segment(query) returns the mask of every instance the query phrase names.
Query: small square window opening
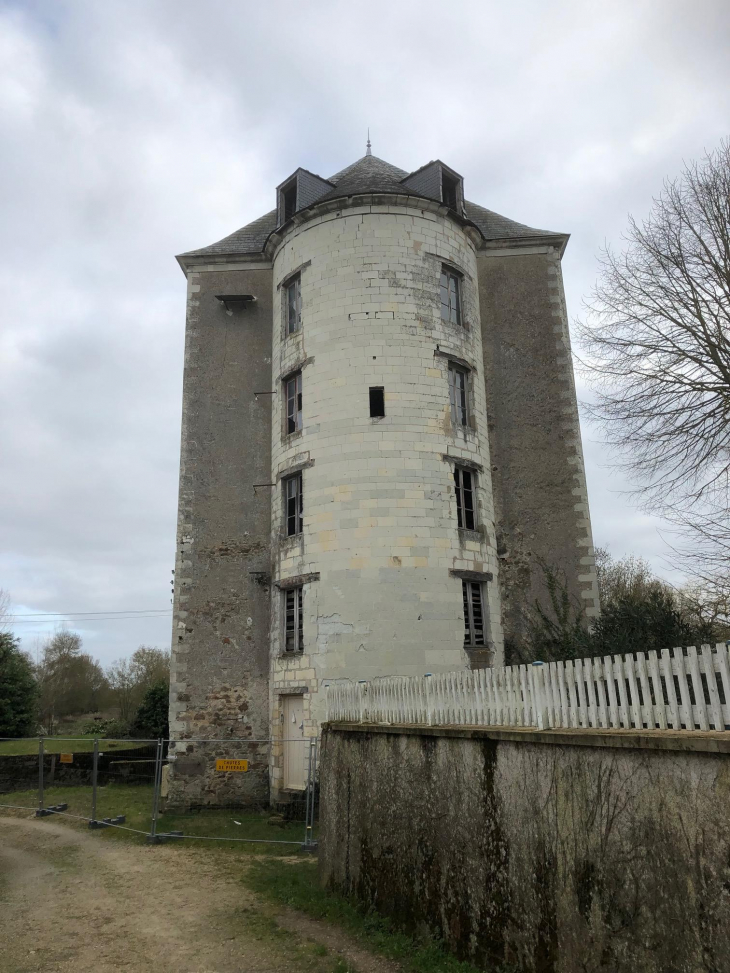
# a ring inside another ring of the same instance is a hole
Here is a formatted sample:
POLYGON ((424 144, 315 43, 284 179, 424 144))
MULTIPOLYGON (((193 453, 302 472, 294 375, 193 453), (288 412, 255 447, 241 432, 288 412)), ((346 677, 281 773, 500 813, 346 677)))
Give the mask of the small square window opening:
POLYGON ((302 374, 299 372, 285 380, 285 393, 287 410, 286 417, 286 434, 290 435, 302 429, 302 374))
POLYGON ((370 417, 385 417, 384 398, 384 387, 371 387, 369 390, 370 417))
POLYGON ((454 469, 454 475, 457 509, 457 519, 459 528, 470 530, 476 529, 476 515, 474 497, 475 478, 472 472, 457 465, 454 469))
POLYGON ((286 286, 287 322, 287 334, 292 334, 301 330, 301 278, 299 274, 286 286))
POLYGON ((452 418, 453 423, 458 427, 468 427, 470 419, 469 410, 469 371, 454 364, 449 364, 449 389, 452 418))
POLYGON ((289 477, 284 480, 284 491, 286 536, 294 536, 302 533, 303 525, 303 480, 302 473, 300 472, 289 477))
POLYGON ((463 580, 462 584, 465 630, 464 645, 471 647, 485 645, 485 632, 482 591, 482 583, 463 580))
POLYGON ((285 591, 284 596, 284 622, 285 642, 284 646, 285 652, 291 654, 303 652, 303 587, 299 586, 285 591))
POLYGON ((460 296, 460 278, 458 274, 444 265, 441 271, 440 288, 441 319, 452 324, 461 324, 460 296))

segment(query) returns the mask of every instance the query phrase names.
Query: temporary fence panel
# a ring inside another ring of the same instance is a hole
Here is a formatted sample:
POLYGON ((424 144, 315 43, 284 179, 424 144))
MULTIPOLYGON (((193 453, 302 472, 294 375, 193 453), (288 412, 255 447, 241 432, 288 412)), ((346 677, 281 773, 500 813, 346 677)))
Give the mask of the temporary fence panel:
POLYGON ((139 833, 153 843, 182 838, 311 847, 315 845, 318 807, 318 762, 316 737, 289 740, 226 740, 147 741, 44 738, 22 741, 0 739, 0 810, 33 812, 40 817, 58 816, 78 821, 93 829, 118 828, 139 833), (281 775, 284 751, 290 765, 292 781, 286 781, 281 775))
POLYGON ((334 721, 434 725, 528 726, 542 728, 577 728, 730 730, 730 651, 726 642, 711 646, 680 648, 574 660, 432 674, 419 677, 392 676, 376 678, 370 682, 334 681, 327 686, 327 718, 334 721))

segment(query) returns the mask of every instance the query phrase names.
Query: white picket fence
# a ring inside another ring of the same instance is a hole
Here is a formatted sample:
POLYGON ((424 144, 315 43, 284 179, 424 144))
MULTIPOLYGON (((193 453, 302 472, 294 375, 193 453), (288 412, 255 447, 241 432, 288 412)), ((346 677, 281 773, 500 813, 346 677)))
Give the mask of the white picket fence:
POLYGON ((724 642, 713 646, 665 649, 659 655, 654 651, 579 660, 430 674, 420 677, 388 676, 366 682, 334 681, 327 686, 328 720, 368 723, 434 725, 531 726, 542 728, 583 728, 730 730, 730 651, 724 642))

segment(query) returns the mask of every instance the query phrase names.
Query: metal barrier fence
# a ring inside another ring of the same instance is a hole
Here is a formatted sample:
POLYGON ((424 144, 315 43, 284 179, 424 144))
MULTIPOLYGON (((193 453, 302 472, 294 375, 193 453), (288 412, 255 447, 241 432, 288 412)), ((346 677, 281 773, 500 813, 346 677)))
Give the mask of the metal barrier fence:
POLYGON ((0 738, 0 812, 30 811, 40 818, 56 816, 86 824, 92 830, 114 829, 142 836, 150 843, 185 839, 295 846, 310 850, 316 848, 318 812, 318 745, 316 737, 291 740, 120 740, 52 737, 20 740, 0 738))

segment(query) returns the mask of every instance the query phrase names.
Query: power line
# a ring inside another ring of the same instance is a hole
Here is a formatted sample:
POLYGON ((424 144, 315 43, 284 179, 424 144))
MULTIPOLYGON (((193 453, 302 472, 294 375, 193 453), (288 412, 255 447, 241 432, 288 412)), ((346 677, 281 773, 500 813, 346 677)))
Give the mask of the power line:
POLYGON ((8 613, 16 618, 24 618, 48 616, 61 616, 65 617, 76 616, 105 615, 127 615, 135 613, 166 613, 171 611, 171 609, 141 609, 137 610, 100 610, 93 612, 61 612, 63 611, 51 612, 25 613, 15 614, 11 612, 8 613))
POLYGON ((104 621, 109 620, 113 621, 144 620, 155 619, 166 620, 168 616, 172 614, 171 610, 165 613, 126 615, 120 615, 104 616, 104 615, 75 618, 71 616, 57 617, 23 618, 18 618, 16 621, 12 616, 8 616, 8 621, 11 625, 24 624, 35 624, 60 623, 65 621, 74 622, 87 622, 104 621))

